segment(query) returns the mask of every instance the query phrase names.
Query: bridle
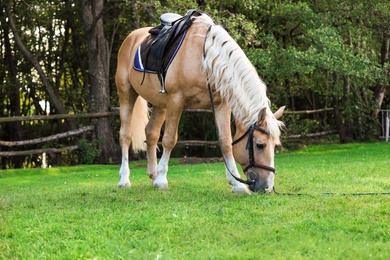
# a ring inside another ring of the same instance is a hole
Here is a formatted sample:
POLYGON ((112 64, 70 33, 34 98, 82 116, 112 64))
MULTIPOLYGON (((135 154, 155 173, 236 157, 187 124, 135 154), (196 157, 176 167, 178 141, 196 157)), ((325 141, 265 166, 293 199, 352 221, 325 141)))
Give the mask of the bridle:
MULTIPOLYGON (((245 149, 248 150, 249 160, 249 164, 243 169, 244 173, 249 172, 247 171, 254 172, 254 168, 258 168, 266 170, 272 172, 276 175, 276 169, 273 167, 261 164, 256 163, 254 157, 254 149, 253 134, 255 130, 263 133, 267 135, 270 135, 269 131, 266 130, 262 128, 257 125, 257 122, 254 122, 244 134, 234 141, 232 142, 232 146, 233 146, 242 140, 248 135, 248 138, 245 149)), ((247 179, 248 180, 244 181, 243 182, 240 178, 236 178, 233 174, 232 176, 238 181, 239 181, 248 185, 250 190, 254 192, 256 187, 255 186, 256 180, 253 179, 248 176, 252 176, 246 173, 247 179)))
MULTIPOLYGON (((232 146, 236 144, 242 140, 248 135, 248 140, 246 145, 246 149, 249 153, 249 165, 244 169, 244 173, 254 168, 260 168, 272 172, 276 175, 276 169, 273 167, 255 163, 254 157, 253 136, 254 130, 259 131, 265 134, 270 135, 269 131, 257 126, 257 122, 254 122, 249 128, 243 135, 236 140, 232 142, 232 146)), ((232 177, 237 181, 248 185, 250 190, 253 191, 255 190, 255 186, 256 180, 249 178, 248 177, 246 181, 236 176, 232 173, 227 165, 225 158, 223 157, 226 168, 229 172, 232 177)), ((219 143, 220 141, 220 137, 215 115, 215 109, 212 91, 209 83, 207 79, 208 90, 210 101, 216 127, 219 143)), ((206 33, 205 42, 210 31, 212 26, 210 25, 206 33)), ((204 43, 203 50, 203 56, 206 57, 205 45, 204 43)))
MULTIPOLYGON (((254 122, 245 133, 236 140, 232 142, 232 146, 236 144, 242 140, 248 135, 248 140, 246 146, 246 150, 248 150, 249 160, 249 165, 245 167, 244 172, 245 173, 250 170, 254 171, 253 168, 260 168, 272 172, 276 175, 276 169, 273 167, 261 164, 256 163, 254 159, 253 134, 255 130, 263 133, 270 136, 270 132, 258 126, 257 127, 257 122, 254 122)), ((249 178, 248 177, 246 181, 236 176, 232 173, 227 165, 225 158, 223 157, 226 168, 230 174, 235 180, 248 185, 250 190, 253 191, 255 190, 255 186, 256 180, 249 178)), ((219 143, 220 139, 219 132, 216 121, 215 113, 215 109, 212 92, 210 84, 208 82, 208 89, 212 110, 214 117, 219 143)))
POLYGON ((249 169, 254 168, 259 168, 272 172, 276 175, 276 169, 273 167, 261 164, 256 163, 254 157, 253 136, 254 130, 259 131, 267 135, 270 135, 269 131, 266 130, 262 128, 257 125, 257 122, 254 122, 249 128, 243 135, 236 140, 232 142, 232 146, 233 146, 242 140, 249 134, 245 150, 248 150, 249 156, 249 165, 244 168, 244 173, 246 173, 249 169))
MULTIPOLYGON (((246 146, 246 150, 249 150, 249 165, 244 169, 244 173, 254 168, 258 168, 266 170, 272 172, 276 175, 276 169, 273 167, 255 163, 254 159, 253 134, 255 130, 263 133, 269 136, 270 132, 258 126, 256 121, 249 128, 245 133, 236 140, 232 142, 232 146, 236 144, 242 140, 248 135, 248 140, 246 146)), ((389 195, 390 192, 357 192, 355 193, 328 193, 318 194, 318 196, 328 196, 332 195, 341 196, 347 196, 370 195, 389 195)), ((256 180, 250 179, 244 180, 240 178, 235 176, 230 170, 226 162, 225 158, 223 158, 226 168, 235 180, 248 185, 251 191, 255 191, 255 186, 256 180)), ((218 138, 220 143, 220 138, 218 128, 216 121, 215 110, 212 92, 211 88, 207 78, 208 89, 212 110, 214 117, 218 138)), ((301 193, 280 193, 276 191, 274 185, 273 190, 277 195, 292 196, 317 196, 313 195, 301 193)), ((211 24, 206 32, 205 43, 211 28, 211 24)), ((203 50, 203 56, 206 57, 205 45, 204 43, 203 50)))

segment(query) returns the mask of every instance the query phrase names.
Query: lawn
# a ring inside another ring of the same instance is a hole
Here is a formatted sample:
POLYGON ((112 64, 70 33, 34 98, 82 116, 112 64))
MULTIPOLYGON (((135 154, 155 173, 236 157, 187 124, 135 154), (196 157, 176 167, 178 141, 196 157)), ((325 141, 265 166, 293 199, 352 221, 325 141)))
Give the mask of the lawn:
POLYGON ((24 169, 0 171, 0 259, 260 259, 264 258, 287 259, 390 259, 390 195, 369 195, 357 196, 340 194, 362 192, 390 192, 390 144, 382 143, 310 146, 303 150, 279 153, 274 157, 278 172, 275 183, 279 192, 311 194, 310 196, 248 195, 232 194, 226 180, 222 163, 183 165, 176 159, 171 161, 168 177, 170 189, 165 191, 155 191, 146 175, 146 161, 131 163, 131 189, 117 189, 119 166, 96 165, 42 169, 24 169), (319 195, 328 192, 337 194, 329 196, 319 195))

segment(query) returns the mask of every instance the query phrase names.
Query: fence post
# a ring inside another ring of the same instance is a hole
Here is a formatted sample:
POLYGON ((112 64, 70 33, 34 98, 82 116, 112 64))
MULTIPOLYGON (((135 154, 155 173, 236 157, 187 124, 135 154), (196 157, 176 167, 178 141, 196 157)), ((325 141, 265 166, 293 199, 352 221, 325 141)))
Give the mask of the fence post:
POLYGON ((389 140, 389 129, 390 127, 389 120, 390 122, 389 118, 390 114, 389 116, 389 110, 386 111, 385 130, 385 139, 387 143, 389 140))

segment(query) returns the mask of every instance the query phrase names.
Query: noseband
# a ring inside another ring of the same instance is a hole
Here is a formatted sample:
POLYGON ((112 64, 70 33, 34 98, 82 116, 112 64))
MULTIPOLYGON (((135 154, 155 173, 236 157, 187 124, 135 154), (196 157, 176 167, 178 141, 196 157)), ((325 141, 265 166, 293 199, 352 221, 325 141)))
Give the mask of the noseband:
MULTIPOLYGON (((256 122, 255 121, 243 135, 233 142, 232 141, 232 146, 236 144, 242 140, 248 135, 248 139, 246 145, 246 150, 248 150, 249 156, 249 165, 245 167, 244 172, 244 173, 248 171, 249 169, 258 168, 266 170, 272 172, 276 175, 276 169, 273 167, 261 164, 256 163, 254 157, 254 149, 253 134, 255 130, 263 133, 267 135, 270 135, 269 131, 266 130, 258 126, 256 122)), ((249 182, 253 183, 256 181, 248 179, 249 182)))

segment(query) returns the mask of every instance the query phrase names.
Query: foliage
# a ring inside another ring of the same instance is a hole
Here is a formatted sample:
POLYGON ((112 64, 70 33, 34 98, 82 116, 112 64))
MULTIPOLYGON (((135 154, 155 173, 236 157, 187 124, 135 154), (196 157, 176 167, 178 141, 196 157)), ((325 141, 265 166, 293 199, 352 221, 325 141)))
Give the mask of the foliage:
POLYGON ((387 154, 389 144, 384 143, 359 144, 315 146, 291 153, 277 154, 275 162, 279 173, 276 179, 276 188, 281 192, 296 192, 313 194, 314 196, 232 195, 223 172, 223 163, 191 165, 180 165, 177 160, 171 162, 169 175, 170 189, 165 191, 155 191, 146 175, 146 162, 141 161, 130 165, 133 188, 129 189, 116 189, 118 167, 101 165, 53 168, 48 169, 10 170, 0 172, 0 258, 67 258, 80 259, 103 258, 172 259, 255 259, 269 257, 277 258, 322 259, 388 259, 390 255, 389 240, 389 221, 390 207, 388 195, 354 196, 315 196, 324 192, 346 193, 390 190, 389 178, 390 164, 387 154))
MULTIPOLYGON (((173 12, 183 14, 190 9, 201 9, 210 14, 216 22, 225 27, 246 53, 267 85, 269 96, 274 108, 286 105, 289 111, 334 107, 333 116, 327 116, 327 121, 320 124, 323 128, 317 130, 333 129, 339 131, 340 141, 345 142, 375 139, 377 120, 373 115, 378 107, 389 108, 386 87, 389 81, 390 2, 386 1, 332 0, 273 1, 269 0, 229 1, 204 0, 156 1, 106 1, 101 16, 104 23, 104 35, 109 49, 108 88, 110 106, 119 106, 114 79, 116 68, 116 55, 123 40, 131 31, 140 27, 158 25, 160 13, 173 12), (379 97, 383 94, 384 100, 379 103, 379 97)), ((58 105, 62 105, 68 113, 84 113, 94 111, 94 95, 88 60, 88 32, 83 25, 82 1, 60 1, 51 2, 33 1, 6 1, 0 4, 1 13, 12 15, 22 42, 34 57, 53 87, 54 94, 50 94, 35 68, 15 43, 15 38, 6 14, 0 17, 1 68, 0 73, 1 117, 51 114, 58 113, 58 105), (60 104, 53 101, 51 95, 57 96, 60 104)), ((21 124, 1 123, 0 130, 1 140, 23 140, 35 137, 40 133, 39 125, 31 127, 26 132, 21 124)), ((181 137, 203 135, 204 129, 192 129, 183 123, 181 127, 185 131, 181 137)), ((50 121, 52 129, 72 128, 72 122, 50 121)), ((292 130, 295 134, 307 132, 313 128, 303 125, 292 130)), ((194 116, 185 114, 182 122, 193 122, 194 116)), ((117 122, 111 130, 115 133, 120 130, 117 122)), ((211 129, 212 120, 207 120, 207 129, 211 129)), ((204 138, 214 138, 213 134, 208 132, 204 138)))
POLYGON ((82 164, 92 164, 97 156, 98 156, 100 152, 97 147, 97 142, 91 143, 84 139, 80 139, 77 144, 79 149, 78 151, 79 155, 79 163, 82 164))

